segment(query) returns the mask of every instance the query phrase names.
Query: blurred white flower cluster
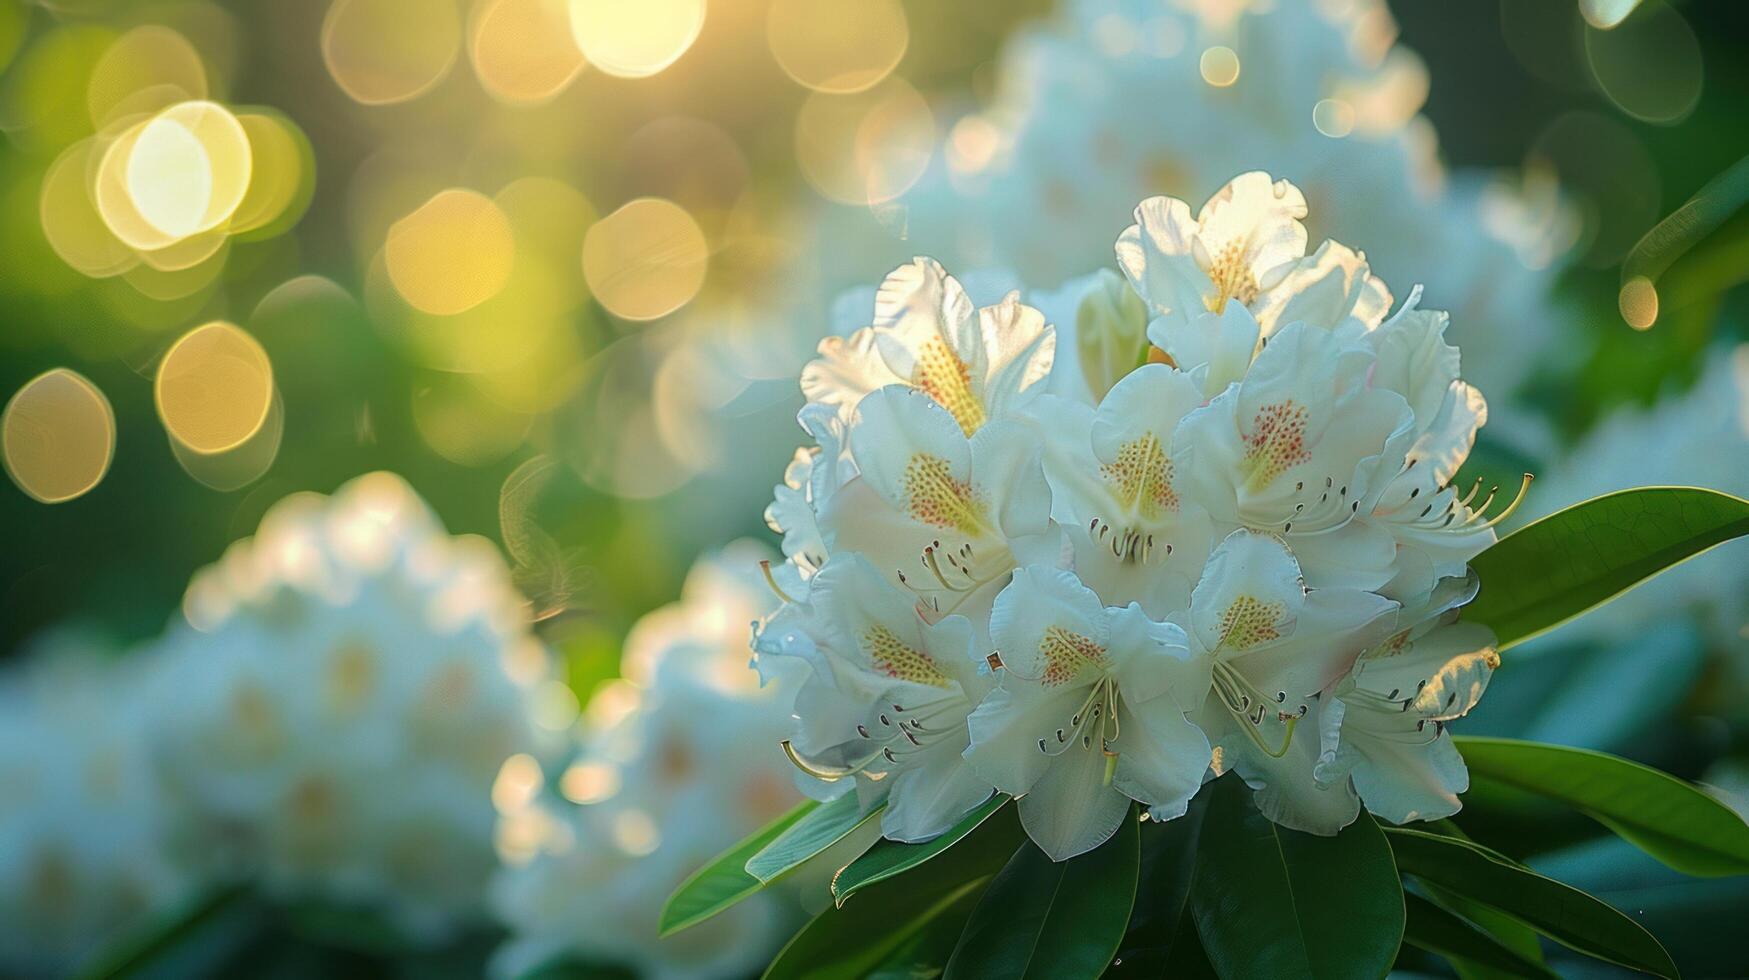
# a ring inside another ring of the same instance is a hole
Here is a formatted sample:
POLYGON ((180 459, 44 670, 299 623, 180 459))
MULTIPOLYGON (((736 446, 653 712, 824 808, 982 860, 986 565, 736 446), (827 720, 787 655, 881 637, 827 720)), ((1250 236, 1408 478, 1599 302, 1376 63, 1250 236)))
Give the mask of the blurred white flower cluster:
POLYGON ((140 692, 140 661, 113 661, 87 639, 70 634, 48 637, 0 674, 0 973, 21 976, 67 975, 89 959, 107 938, 141 924, 151 912, 181 900, 186 882, 172 867, 162 850, 163 805, 146 762, 143 740, 148 718, 140 692))
POLYGON ((436 938, 482 915, 484 884, 496 864, 490 790, 505 758, 537 748, 528 701, 547 664, 501 558, 485 539, 449 536, 409 486, 387 472, 359 477, 327 499, 309 493, 287 497, 266 513, 255 536, 232 545, 222 560, 197 574, 184 601, 187 624, 166 637, 151 699, 162 707, 146 735, 173 811, 177 853, 206 876, 259 879, 272 894, 320 899, 376 910, 415 937, 436 938))
POLYGON ((1468 776, 1444 726, 1477 702, 1497 661, 1492 632, 1457 616, 1477 588, 1466 562, 1494 541, 1495 500, 1452 485, 1487 414, 1481 394, 1459 379, 1459 351, 1445 342, 1447 314, 1419 308, 1419 289, 1398 306, 1363 254, 1329 240, 1307 255, 1306 201, 1297 186, 1250 171, 1230 181, 1197 212, 1176 198, 1145 199, 1115 246, 1124 277, 1091 293, 1066 328, 1012 296, 979 309, 934 260, 918 259, 889 275, 875 296, 872 326, 826 342, 802 374, 802 424, 817 441, 792 463, 769 514, 790 559, 776 583, 790 600, 762 626, 755 642, 761 666, 801 661, 812 671, 795 699, 794 757, 810 775, 852 781, 890 839, 934 838, 996 790, 1019 797, 1021 822, 1045 853, 1061 860, 1095 847, 1115 832, 1133 799, 1164 820, 1181 814, 1208 774, 1237 769, 1273 821, 1331 835, 1366 809, 1396 823, 1451 815, 1468 776), (1123 355, 1058 358, 1068 347, 1123 355))
MULTIPOLYGON (((1453 339, 1466 349, 1466 375, 1498 399, 1512 401, 1536 369, 1557 370, 1586 346, 1548 294, 1558 260, 1578 234, 1577 216, 1543 171, 1512 177, 1442 172, 1432 126, 1419 114, 1430 84, 1418 56, 1396 42, 1396 28, 1383 0, 1069 0, 1054 16, 1020 30, 995 64, 996 92, 989 104, 946 108, 945 135, 921 180, 899 198, 869 207, 817 205, 798 229, 807 241, 768 308, 700 317, 694 335, 673 354, 689 396, 664 407, 687 421, 672 427, 700 444, 738 448, 714 453, 720 461, 772 454, 771 425, 746 423, 753 414, 776 415, 790 379, 825 331, 847 333, 860 325, 838 315, 845 309, 867 310, 866 284, 870 273, 926 253, 955 271, 975 301, 991 304, 1012 288, 1062 329, 1086 298, 1111 283, 1090 257, 1105 253, 1134 202, 1159 193, 1200 200, 1238 172, 1254 169, 1294 174, 1310 205, 1310 233, 1365 249, 1386 281, 1409 282, 1433 269, 1425 302, 1453 313, 1453 339)), ((1490 431, 1493 438, 1534 454, 1552 445, 1536 414, 1526 409, 1490 431)), ((751 493, 741 467, 723 468, 694 495, 701 508, 751 493)))
POLYGON ((562 800, 534 797, 505 816, 507 835, 522 855, 503 871, 494 888, 494 906, 513 934, 494 961, 494 973, 510 978, 560 958, 627 964, 651 978, 735 976, 758 969, 794 924, 794 903, 778 893, 764 893, 693 929, 658 941, 657 922, 664 901, 691 872, 800 801, 791 770, 777 747, 788 727, 781 708, 794 683, 761 687, 747 651, 750 622, 770 612, 777 602, 759 575, 760 561, 775 557, 763 546, 741 541, 695 565, 679 602, 646 615, 627 637, 622 680, 601 689, 587 706, 577 752, 557 780, 562 800))
MULTIPOLYGON (((1749 497, 1749 345, 1715 348, 1703 360, 1703 374, 1690 390, 1665 397, 1650 409, 1624 408, 1609 416, 1538 479, 1539 511, 1553 511, 1620 488, 1646 482, 1648 474, 1655 474, 1658 483, 1712 488, 1749 497)), ((1668 634, 1676 623, 1698 621, 1706 644, 1727 654, 1738 688, 1749 688, 1749 563, 1729 548, 1689 560, 1524 649, 1527 654, 1576 642, 1608 646, 1625 645, 1643 648, 1647 641, 1668 634)))

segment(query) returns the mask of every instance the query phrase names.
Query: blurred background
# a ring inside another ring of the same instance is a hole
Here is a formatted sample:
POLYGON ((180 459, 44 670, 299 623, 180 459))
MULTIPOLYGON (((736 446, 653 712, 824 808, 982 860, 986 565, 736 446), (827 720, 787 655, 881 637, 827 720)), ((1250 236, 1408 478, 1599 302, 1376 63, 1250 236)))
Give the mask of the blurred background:
MULTIPOLYGON (((746 668, 745 625, 774 604, 756 564, 776 551, 760 515, 798 444, 796 373, 822 337, 855 329, 875 282, 914 253, 940 257, 984 303, 1015 287, 1054 317, 1075 315, 1065 282, 1103 268, 1136 200, 1163 192, 1199 203, 1239 170, 1266 169, 1307 189, 1313 233, 1364 249, 1399 299, 1423 282, 1492 406, 1476 475, 1538 474, 1521 521, 1629 484, 1694 483, 1749 494, 1749 40, 1749 8, 1730 2, 1523 0, 1462 4, 1328 0, 645 0, 637 5, 579 0, 0 0, 0 379, 8 485, 0 495, 0 972, 49 977, 142 962, 166 975, 256 973, 733 976, 756 972, 807 903, 784 895, 720 930, 656 941, 654 911, 685 872, 793 803, 768 702, 746 668)), ((1618 751, 1740 795, 1749 789, 1749 556, 1725 547, 1521 651, 1469 728, 1618 751)), ((1648 919, 1692 974, 1743 975, 1749 963, 1707 936, 1749 903, 1743 883, 1672 881, 1578 825, 1517 848, 1648 919)))

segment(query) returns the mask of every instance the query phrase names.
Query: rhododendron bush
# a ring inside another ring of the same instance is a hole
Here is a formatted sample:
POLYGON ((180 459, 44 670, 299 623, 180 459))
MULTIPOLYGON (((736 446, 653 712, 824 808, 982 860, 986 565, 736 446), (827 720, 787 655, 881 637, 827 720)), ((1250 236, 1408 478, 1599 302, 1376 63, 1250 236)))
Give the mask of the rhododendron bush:
POLYGON ((1529 492, 1530 475, 1498 485, 1470 475, 1465 462, 1489 410, 1445 335, 1449 318, 1374 276, 1364 252, 1338 242, 1308 243, 1306 198, 1291 182, 1253 171, 1236 177, 1199 208, 1164 196, 1143 201, 1116 243, 1116 270, 1088 292, 1073 323, 1053 323, 1014 295, 980 309, 942 265, 923 257, 890 272, 876 293, 868 327, 825 342, 800 377, 809 445, 798 451, 766 515, 788 558, 765 572, 781 607, 754 625, 754 664, 784 692, 793 728, 782 744, 745 749, 787 754, 811 800, 702 869, 669 900, 662 927, 678 931, 803 868, 826 872, 835 902, 793 939, 767 975, 945 971, 957 976, 1207 972, 1228 976, 1380 976, 1410 947, 1466 968, 1544 975, 1537 934, 1616 966, 1674 976, 1664 947, 1632 918, 1513 859, 1513 827, 1556 805, 1582 811, 1677 870, 1700 876, 1749 872, 1749 827, 1692 785, 1606 754, 1454 734, 1519 642, 1588 609, 1665 567, 1749 529, 1749 503, 1707 490, 1650 487, 1597 498, 1499 539, 1495 529, 1529 492))

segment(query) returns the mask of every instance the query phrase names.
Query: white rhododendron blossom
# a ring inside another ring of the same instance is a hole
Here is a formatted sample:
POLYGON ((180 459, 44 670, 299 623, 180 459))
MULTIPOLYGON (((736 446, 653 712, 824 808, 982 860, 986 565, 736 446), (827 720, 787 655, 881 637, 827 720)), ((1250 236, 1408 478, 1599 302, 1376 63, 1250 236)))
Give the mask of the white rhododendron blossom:
POLYGON ((563 960, 625 965, 650 978, 708 978, 743 975, 766 963, 799 915, 794 899, 777 890, 765 892, 675 936, 657 938, 662 903, 686 877, 718 853, 801 801, 791 770, 774 747, 787 731, 780 700, 794 694, 794 675, 774 679, 764 687, 747 661, 747 625, 778 604, 757 570, 770 551, 754 542, 738 542, 694 565, 680 601, 644 616, 627 637, 622 663, 626 680, 604 686, 585 709, 576 752, 554 781, 563 799, 537 796, 504 814, 499 840, 528 850, 509 854, 492 887, 493 906, 512 934, 491 962, 494 976, 521 977, 563 960))
POLYGON ((1449 816, 1468 780, 1445 726, 1477 702, 1495 661, 1493 634, 1460 616, 1476 589, 1466 563, 1493 542, 1506 501, 1452 485, 1487 415, 1482 395, 1461 380, 1444 313, 1420 308, 1419 288, 1398 305, 1361 252, 1331 241, 1308 250, 1306 197, 1292 184, 1254 171, 1233 179, 1198 210, 1170 197, 1145 200, 1115 246, 1121 277, 1095 276, 1075 319, 1077 357, 1057 359, 1056 326, 1013 296, 979 311, 936 262, 920 258, 894 272, 877 293, 871 327, 826 343, 804 374, 803 424, 817 444, 799 452, 767 515, 790 559, 769 581, 785 604, 759 627, 753 644, 762 670, 803 662, 811 672, 795 697, 790 757, 813 777, 853 781, 864 809, 883 807, 882 833, 902 842, 933 838, 996 792, 1018 797, 1021 823, 1044 852, 1063 860, 1108 840, 1136 803, 1158 820, 1180 816, 1205 779, 1236 770, 1269 818, 1294 829, 1332 835, 1366 809, 1396 823, 1449 816))
POLYGON ((82 636, 55 633, 0 672, 0 972, 10 976, 72 976, 89 969, 108 945, 149 924, 153 915, 189 895, 193 883, 176 872, 161 846, 167 810, 146 763, 142 736, 151 720, 147 703, 139 696, 143 662, 138 658, 113 659, 82 636))
POLYGON ((392 474, 376 473, 353 480, 329 498, 299 493, 270 508, 254 537, 234 544, 220 561, 196 574, 183 605, 188 621, 166 637, 157 698, 180 707, 159 717, 149 734, 153 761, 173 808, 182 859, 208 873, 257 879, 272 893, 371 908, 416 939, 437 942, 484 918, 484 887, 495 864, 493 786, 507 758, 538 749, 530 698, 547 670, 544 650, 528 631, 527 616, 497 549, 481 538, 451 537, 409 486, 392 474))

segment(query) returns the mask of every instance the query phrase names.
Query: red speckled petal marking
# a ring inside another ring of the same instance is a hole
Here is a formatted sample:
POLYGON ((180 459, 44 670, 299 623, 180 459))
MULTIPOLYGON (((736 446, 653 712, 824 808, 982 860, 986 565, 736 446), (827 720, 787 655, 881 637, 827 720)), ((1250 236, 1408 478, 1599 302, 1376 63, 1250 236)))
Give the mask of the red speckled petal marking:
POLYGON ((1231 603, 1221 617, 1220 626, 1221 646, 1240 651, 1281 637, 1278 625, 1285 613, 1285 605, 1279 602, 1266 603, 1250 595, 1241 595, 1231 603))
POLYGON ((930 337, 915 353, 916 361, 911 380, 912 384, 950 412, 968 437, 984 424, 986 417, 983 404, 972 388, 970 372, 964 361, 938 337, 930 337))
POLYGON ((948 688, 950 681, 937 667, 928 655, 907 645, 886 627, 875 625, 863 635, 863 643, 873 669, 894 679, 936 687, 948 688))
POLYGON ((1156 520, 1165 514, 1177 511, 1180 502, 1171 484, 1172 466, 1158 438, 1152 432, 1122 445, 1114 461, 1101 467, 1102 475, 1112 487, 1118 499, 1125 507, 1145 520, 1156 520))
POLYGON ((920 453, 913 456, 907 465, 904 476, 904 493, 910 515, 918 521, 935 527, 955 529, 969 536, 979 535, 985 527, 985 505, 969 482, 955 479, 947 459, 929 454, 920 453))
POLYGON ((1253 493, 1267 486, 1288 469, 1308 461, 1313 457, 1304 444, 1309 414, 1307 408, 1290 401, 1262 406, 1252 421, 1249 432, 1241 436, 1247 449, 1241 465, 1245 472, 1245 487, 1253 493))
POLYGON ((1103 669, 1106 661, 1105 649, 1087 637, 1054 625, 1047 628, 1040 643, 1039 650, 1044 662, 1042 681, 1046 686, 1057 686, 1070 682, 1088 667, 1103 669))

